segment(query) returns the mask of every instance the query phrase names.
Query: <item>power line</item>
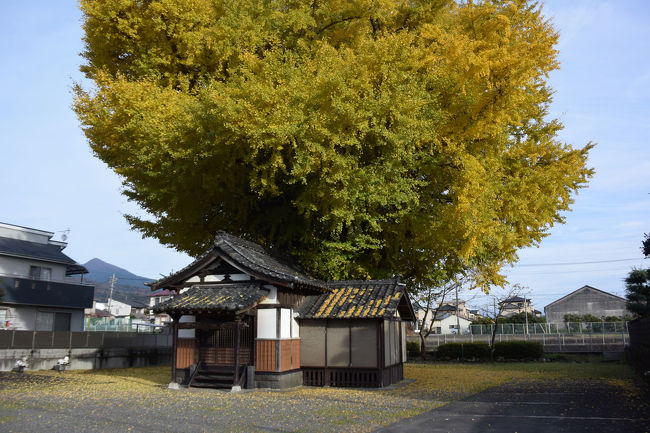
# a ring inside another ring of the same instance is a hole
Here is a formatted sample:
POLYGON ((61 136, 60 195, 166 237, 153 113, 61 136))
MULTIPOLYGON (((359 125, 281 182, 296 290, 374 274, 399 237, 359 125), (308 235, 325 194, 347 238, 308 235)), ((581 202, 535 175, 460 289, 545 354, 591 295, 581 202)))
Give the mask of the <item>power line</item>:
POLYGON ((517 264, 514 266, 525 267, 531 267, 556 266, 581 265, 586 264, 595 264, 608 263, 630 261, 637 261, 644 260, 641 258, 628 258, 626 259, 618 259, 597 261, 575 262, 553 263, 529 264, 517 264))

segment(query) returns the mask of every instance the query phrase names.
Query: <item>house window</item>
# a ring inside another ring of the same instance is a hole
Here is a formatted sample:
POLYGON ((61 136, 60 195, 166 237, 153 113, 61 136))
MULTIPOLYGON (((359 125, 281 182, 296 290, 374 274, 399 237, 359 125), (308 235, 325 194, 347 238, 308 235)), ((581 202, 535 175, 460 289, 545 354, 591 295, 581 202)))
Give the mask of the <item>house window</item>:
POLYGON ((54 318, 54 326, 53 331, 70 331, 71 313, 64 313, 56 312, 54 318))
POLYGON ((51 281, 51 268, 44 267, 38 266, 30 266, 30 271, 29 276, 31 279, 40 280, 51 281))
POLYGON ((44 312, 38 311, 36 317, 36 331, 52 331, 54 323, 54 313, 50 312, 44 312))

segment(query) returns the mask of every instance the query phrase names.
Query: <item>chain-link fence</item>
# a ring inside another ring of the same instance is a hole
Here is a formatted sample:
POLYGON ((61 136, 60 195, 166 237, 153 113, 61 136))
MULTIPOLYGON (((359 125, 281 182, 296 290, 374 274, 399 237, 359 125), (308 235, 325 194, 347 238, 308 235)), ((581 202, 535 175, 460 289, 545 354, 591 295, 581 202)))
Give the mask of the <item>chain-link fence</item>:
POLYGON ((121 318, 112 318, 106 317, 104 318, 86 318, 84 325, 84 331, 111 332, 126 332, 149 333, 160 333, 163 329, 165 325, 156 325, 140 320, 127 317, 121 318))

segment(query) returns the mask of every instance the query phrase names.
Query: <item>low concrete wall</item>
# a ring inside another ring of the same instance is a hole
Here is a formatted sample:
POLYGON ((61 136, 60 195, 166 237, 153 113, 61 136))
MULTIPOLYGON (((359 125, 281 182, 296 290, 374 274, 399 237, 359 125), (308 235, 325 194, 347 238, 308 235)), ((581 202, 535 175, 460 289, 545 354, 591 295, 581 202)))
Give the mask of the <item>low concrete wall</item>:
POLYGON ((159 334, 147 334, 116 332, 75 332, 2 330, 0 334, 0 371, 10 371, 18 360, 26 357, 28 365, 27 370, 51 370, 60 358, 69 357, 68 369, 92 369, 133 367, 171 364, 171 352, 172 336, 167 332, 159 334))
POLYGON ((58 360, 68 356, 70 363, 66 369, 81 370, 113 368, 140 367, 158 365, 171 365, 171 347, 125 348, 119 348, 113 347, 111 348, 50 349, 0 349, 0 371, 12 371, 16 361, 25 357, 29 366, 25 370, 50 370, 56 365, 58 360))

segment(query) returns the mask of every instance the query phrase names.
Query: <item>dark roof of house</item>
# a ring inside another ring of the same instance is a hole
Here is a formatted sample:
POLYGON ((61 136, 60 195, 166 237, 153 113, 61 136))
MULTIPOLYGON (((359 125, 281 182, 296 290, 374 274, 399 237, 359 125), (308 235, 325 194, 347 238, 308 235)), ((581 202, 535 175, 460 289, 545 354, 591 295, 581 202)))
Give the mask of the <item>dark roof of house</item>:
POLYGON ((299 307, 300 318, 307 319, 331 319, 338 318, 342 319, 363 318, 392 318, 397 310, 404 320, 414 320, 414 313, 404 285, 395 280, 369 280, 365 281, 334 281, 327 284, 332 291, 324 294, 307 297, 299 307))
POLYGON ((188 290, 158 305, 153 309, 155 313, 168 313, 191 314, 199 312, 218 311, 232 312, 237 313, 242 312, 257 305, 262 299, 268 295, 269 291, 260 287, 260 283, 243 282, 239 283, 212 285, 199 285, 193 286, 188 290))
POLYGON ((93 313, 87 314, 87 316, 92 317, 110 317, 111 315, 111 313, 107 311, 99 309, 95 309, 95 310, 93 313))
POLYGON ((457 311, 457 307, 452 305, 445 304, 445 305, 440 306, 439 310, 437 311, 457 311))
POLYGON ((76 275, 81 274, 87 274, 90 272, 83 265, 75 263, 75 264, 70 265, 70 264, 66 266, 66 276, 76 275))
POLYGON ((148 304, 135 300, 130 300, 125 302, 126 303, 137 309, 146 308, 148 307, 148 304))
POLYGON ((174 296, 178 293, 176 291, 172 290, 165 289, 163 290, 159 290, 155 292, 148 295, 148 297, 167 296, 174 296))
POLYGON ((34 259, 50 262, 63 264, 67 265, 66 275, 71 275, 83 273, 88 273, 85 267, 76 263, 74 260, 61 252, 61 246, 53 244, 45 244, 10 238, 0 237, 0 255, 4 255, 18 257, 34 259))
POLYGON ((515 296, 502 300, 504 301, 499 302, 500 306, 502 304, 511 303, 515 303, 519 302, 530 301, 529 299, 525 299, 521 297, 517 296, 515 296))
POLYGON ((150 284, 154 290, 171 286, 198 273, 216 260, 221 259, 236 268, 258 279, 288 287, 301 286, 317 289, 321 291, 328 290, 325 282, 309 276, 297 266, 289 263, 287 259, 277 257, 277 255, 257 244, 220 231, 216 235, 213 247, 201 255, 195 261, 179 271, 150 284))
POLYGON ((443 320, 449 317, 453 317, 455 321, 457 317, 459 320, 463 320, 468 322, 472 322, 470 320, 463 317, 458 316, 455 314, 453 314, 445 312, 440 315, 439 314, 436 318, 437 321, 439 321, 443 320))

